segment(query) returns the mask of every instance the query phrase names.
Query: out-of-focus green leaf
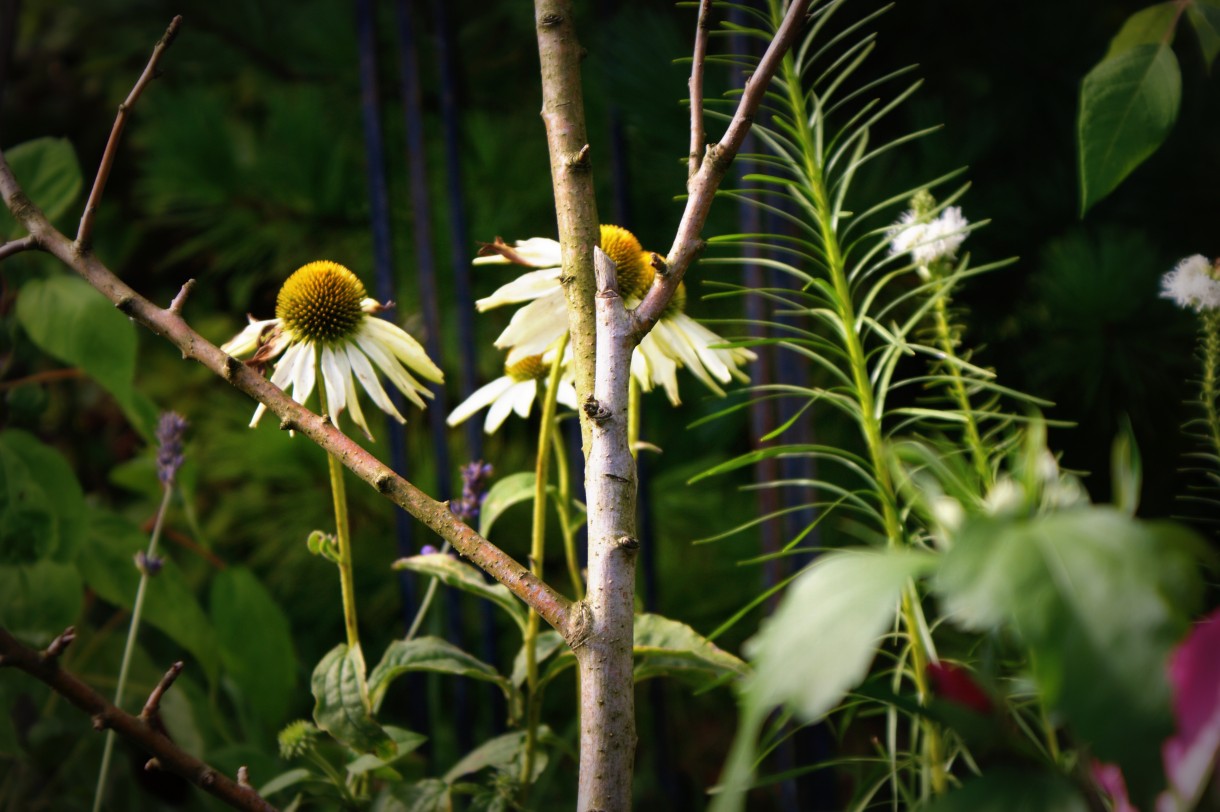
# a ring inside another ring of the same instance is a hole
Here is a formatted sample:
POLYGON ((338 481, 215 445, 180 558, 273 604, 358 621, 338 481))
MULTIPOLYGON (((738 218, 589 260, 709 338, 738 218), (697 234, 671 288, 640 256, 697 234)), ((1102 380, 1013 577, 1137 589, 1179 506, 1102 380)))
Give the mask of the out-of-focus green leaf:
POLYGON ((451 812, 452 806, 449 783, 435 778, 428 778, 412 783, 399 783, 390 785, 372 806, 372 812, 451 812))
POLYGON ((1069 779, 1051 770, 1038 771, 1002 767, 989 770, 982 776, 966 781, 962 786, 920 808, 926 812, 1087 812, 1089 806, 1069 779))
POLYGON ((788 705, 808 720, 818 719, 840 701, 846 692, 864 678, 882 635, 893 621, 902 589, 910 579, 928 570, 935 560, 933 556, 905 551, 877 551, 860 549, 826 553, 792 584, 776 612, 746 648, 756 670, 745 679, 744 695, 747 703, 757 709, 788 705))
POLYGON ((1160 744, 1172 730, 1166 665, 1170 650, 1185 631, 1202 592, 1197 566, 1198 539, 1177 524, 1138 522, 1113 509, 1096 507, 1070 510, 1022 521, 978 520, 965 526, 944 558, 935 582, 947 615, 973 631, 1006 628, 1016 631, 1032 651, 1033 675, 1046 703, 1062 716, 1099 759, 1121 765, 1136 805, 1152 807, 1151 799, 1164 782, 1160 765, 1160 744))
POLYGON ((75 276, 62 275, 28 281, 19 292, 16 311, 21 326, 38 347, 66 364, 79 367, 113 395, 129 420, 148 438, 155 419, 155 409, 133 389, 137 340, 134 324, 88 284, 75 276))
POLYGON ((16 566, 0 566, 0 620, 0 624, 16 636, 33 645, 43 646, 78 619, 82 606, 83 584, 74 565, 50 560, 41 560, 31 564, 16 566))
MULTIPOLYGON (((553 630, 546 630, 539 633, 535 639, 535 655, 537 664, 542 664, 564 646, 563 637, 553 630)), ((515 657, 511 678, 512 684, 519 687, 526 682, 527 674, 526 649, 523 644, 515 657)))
POLYGON ((1181 79, 1177 61, 1168 45, 1145 44, 1136 46, 1100 63, 1091 70, 1082 82, 1077 133, 1082 215, 1098 201, 1106 196, 1129 174, 1161 145, 1176 120, 1181 96, 1181 79))
POLYGON ((1188 17, 1197 35, 1206 66, 1209 71, 1216 58, 1220 53, 1220 0, 1197 0, 1187 6, 1188 17))
MULTIPOLYGON (((76 202, 83 185, 80 167, 71 144, 66 138, 44 137, 19 144, 5 151, 5 157, 27 197, 52 221, 57 220, 76 202)), ((26 232, 13 219, 6 207, 0 206, 0 237, 7 240, 21 236, 26 232)))
POLYGON ((314 775, 308 770, 303 768, 295 768, 279 774, 258 789, 259 794, 265 798, 271 795, 289 788, 309 779, 314 775))
POLYGON ((656 614, 645 613, 635 616, 634 635, 634 681, 639 682, 652 677, 665 676, 679 677, 701 683, 726 677, 744 676, 748 671, 747 665, 735 656, 721 649, 687 625, 656 614))
POLYGON ((533 499, 535 478, 534 472, 520 472, 502 478, 491 486, 481 506, 479 516, 479 533, 485 537, 489 535, 495 522, 504 511, 515 504, 533 499))
MULTIPOLYGON (((501 772, 506 772, 514 778, 518 777, 520 761, 523 757, 526 734, 523 730, 494 737, 466 755, 445 774, 444 780, 451 784, 457 779, 486 768, 493 768, 501 772)), ((534 775, 529 780, 534 780, 545 768, 547 762, 545 751, 540 750, 535 753, 534 775)), ((538 728, 538 739, 544 739, 550 735, 550 729, 544 725, 538 728)))
POLYGON ((369 677, 369 690, 371 706, 374 712, 378 710, 390 685, 399 675, 411 671, 426 671, 464 676, 496 684, 508 693, 510 689, 507 679, 491 666, 441 638, 427 636, 410 640, 400 640, 391 642, 382 658, 369 677))
POLYGON ((503 585, 487 582, 480 571, 450 555, 435 553, 400 559, 393 564, 393 569, 407 569, 438 578, 444 584, 489 600, 503 608, 513 619, 524 634, 526 627, 526 611, 523 604, 503 585))
POLYGON ((314 670, 312 680, 312 692, 315 699, 314 720, 318 727, 328 732, 336 739, 359 752, 372 752, 382 758, 389 758, 397 752, 397 746, 387 733, 372 717, 367 684, 365 663, 360 649, 340 644, 325 655, 314 670))
POLYGON ((1111 59, 1135 47, 1142 45, 1168 45, 1172 42, 1174 31, 1178 18, 1178 2, 1164 2, 1143 9, 1130 16, 1118 33, 1112 40, 1103 61, 1111 59))
MULTIPOLYGON (((46 553, 58 561, 68 561, 73 558, 86 533, 88 519, 86 514, 87 508, 80 485, 71 466, 58 451, 46 445, 30 434, 17 430, 0 432, 0 455, 11 455, 16 457, 24 467, 24 475, 49 501, 49 508, 55 520, 55 546, 46 553)), ((3 464, 3 475, 7 478, 13 469, 11 460, 3 464)), ((0 542, 0 549, 7 549, 10 542, 7 538, 0 542)), ((0 499, 4 498, 4 489, 0 487, 0 499)))
MULTIPOLYGON (((85 583, 104 600, 125 609, 132 609, 141 576, 134 563, 136 553, 147 548, 149 538, 136 527, 119 516, 96 510, 90 514, 88 542, 82 545, 77 557, 76 566, 85 583)), ((143 620, 163 632, 193 655, 211 681, 217 678, 220 662, 220 653, 215 631, 207 615, 197 601, 181 572, 172 559, 165 557, 164 566, 156 576, 149 579, 145 599, 143 620)))
POLYGON ((288 714, 296 672, 296 657, 292 642, 290 625, 284 612, 253 573, 243 567, 230 567, 218 573, 213 579, 210 600, 211 615, 220 647, 221 659, 227 673, 239 687, 259 716, 269 727, 279 725, 288 714))
POLYGON ((1142 482, 1142 473, 1140 455, 1129 421, 1123 427, 1112 445, 1111 462, 1111 470, 1113 501, 1116 508, 1130 516, 1134 517, 1139 505, 1142 482))

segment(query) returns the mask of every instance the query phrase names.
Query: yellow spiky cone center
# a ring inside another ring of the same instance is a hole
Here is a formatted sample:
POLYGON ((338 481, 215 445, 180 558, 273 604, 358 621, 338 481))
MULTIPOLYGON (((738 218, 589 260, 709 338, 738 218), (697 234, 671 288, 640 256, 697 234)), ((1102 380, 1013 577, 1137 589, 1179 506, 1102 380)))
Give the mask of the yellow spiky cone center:
POLYGON ((367 297, 365 288, 357 276, 344 266, 328 261, 316 261, 301 267, 286 280, 277 297, 276 314, 285 328, 297 339, 315 343, 332 344, 353 335, 365 316, 360 303, 367 297))
POLYGON ((654 271, 649 263, 650 255, 644 251, 638 239, 628 230, 619 226, 602 224, 600 228, 600 247, 616 265, 616 274, 620 292, 626 297, 642 297, 651 284, 654 271))
POLYGON ((504 369, 506 376, 518 382, 543 379, 549 373, 549 365, 544 364, 541 355, 532 355, 523 358, 511 364, 506 364, 504 369))

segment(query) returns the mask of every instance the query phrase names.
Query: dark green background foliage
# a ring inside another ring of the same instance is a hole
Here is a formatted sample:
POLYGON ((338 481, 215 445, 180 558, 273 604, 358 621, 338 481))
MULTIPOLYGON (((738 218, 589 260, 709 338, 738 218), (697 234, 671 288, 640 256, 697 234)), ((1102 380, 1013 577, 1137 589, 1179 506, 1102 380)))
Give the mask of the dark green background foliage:
MULTIPOLYGON (((167 567, 155 584, 135 662, 133 695, 144 695, 171 660, 186 655, 188 670, 166 700, 167 724, 181 743, 229 771, 248 763, 256 784, 284 770, 273 735, 287 720, 310 715, 309 674, 344 635, 333 567, 305 550, 309 531, 331 526, 324 459, 316 447, 278 431, 272 419, 248 430, 248 400, 119 315, 44 257, 22 255, 3 264, 0 608, 5 624, 41 643, 72 622, 83 630, 67 664, 104 692, 112 691, 137 574, 128 562, 142 545, 159 496, 149 441, 152 414, 172 408, 191 420, 180 494, 167 519, 167 567), (69 366, 88 376, 47 376, 69 366)), ((1051 432, 1066 467, 1086 471, 1094 497, 1107 497, 1110 442, 1125 415, 1131 419, 1145 464, 1143 515, 1173 515, 1193 354, 1193 319, 1156 298, 1157 278, 1187 253, 1220 254, 1214 190, 1220 186, 1220 89, 1189 42, 1177 49, 1185 87, 1180 119, 1165 146, 1081 222, 1077 216, 1074 120, 1079 83, 1137 2, 996 4, 902 2, 880 19, 876 73, 917 62, 926 85, 886 124, 896 133, 944 123, 944 130, 893 153, 858 182, 854 194, 879 199, 966 164, 972 187, 960 204, 971 221, 993 220, 966 243, 977 265, 1017 255, 1016 264, 969 282, 958 302, 977 363, 996 368, 1003 384, 1057 402, 1047 416, 1077 425, 1051 432)), ((353 12, 346 2, 42 0, 20 6, 3 89, 0 147, 50 135, 73 149, 88 187, 118 105, 172 14, 184 14, 184 28, 130 122, 95 230, 96 253, 128 284, 164 305, 188 277, 200 280, 185 313, 195 329, 218 344, 238 331, 248 313, 269 318, 280 282, 297 266, 322 257, 343 262, 371 285, 373 268, 353 12)), ((602 222, 623 219, 647 247, 665 252, 680 214, 687 148, 686 65, 670 62, 690 51, 694 13, 661 2, 580 3, 587 107, 602 222), (611 121, 622 126, 626 171, 611 173, 611 121)), ((657 394, 646 399, 643 436, 665 450, 650 462, 658 605, 650 608, 708 633, 759 592, 761 569, 735 563, 760 551, 752 532, 706 547, 689 544, 747 520, 756 510, 747 472, 685 484, 690 478, 749 446, 744 412, 682 430, 722 406, 687 375, 678 413, 657 394)), ((462 1, 450 9, 458 31, 463 172, 472 241, 554 234, 532 19, 527 3, 462 1)), ((71 809, 89 803, 101 746, 82 718, 33 683, 6 672, 0 682, 0 766, 0 809, 71 809)), ((665 684, 666 715, 642 700, 640 808, 659 801, 693 809, 716 776, 732 734, 733 712, 727 691, 696 694, 665 684), (675 780, 654 769, 654 741, 684 743, 667 757, 675 780)), ((352 487, 358 601, 370 664, 403 627, 391 509, 374 491, 352 487)), ((400 320, 422 339, 391 3, 380 3, 377 45, 400 320)), ((457 401, 458 340, 448 244, 435 39, 429 9, 417 8, 432 211, 440 272, 443 351, 451 404, 457 401)), ((484 741, 500 728, 482 687, 468 686, 474 711, 459 731, 452 716, 454 680, 418 681, 434 713, 430 748, 408 768, 439 776, 458 759, 458 740, 484 741)), ((36 188, 13 156, 19 177, 62 229, 73 230, 83 203, 66 156, 46 183, 36 188)), ((531 468, 533 430, 514 418, 486 445, 484 455, 502 475, 531 468)), ((407 430, 412 479, 429 491, 458 474, 434 469, 424 419, 412 412, 407 430)), ((479 615, 465 597, 434 614, 428 631, 477 649, 479 615)), ((710 265, 692 272, 692 315, 736 317, 737 299, 699 302, 704 277, 740 282, 736 269, 710 265)), ((499 374, 500 357, 489 348, 507 313, 477 318, 480 382, 499 374)), ((499 521, 493 539, 524 560, 529 511, 517 506, 499 521)), ((565 804, 573 763, 557 750, 539 797, 565 804)), ((543 717, 554 726, 569 723, 570 686, 557 679, 543 717)), ((130 780, 115 782, 113 809, 155 808, 130 780)), ((408 690, 398 686, 387 694, 382 721, 405 725, 408 690)), ((725 200, 714 211, 706 235, 738 230, 736 206, 725 200)), ((506 279, 508 271, 475 269, 475 295, 485 295, 506 279)), ((756 626, 756 613, 716 641, 732 651, 756 626)), ((497 654, 503 671, 517 644, 506 623, 497 654)), ((709 67, 709 98, 730 84, 726 68, 709 67)), ((454 459, 465 460, 460 431, 452 432, 454 459)), ((562 573, 555 528, 551 573, 562 573)))

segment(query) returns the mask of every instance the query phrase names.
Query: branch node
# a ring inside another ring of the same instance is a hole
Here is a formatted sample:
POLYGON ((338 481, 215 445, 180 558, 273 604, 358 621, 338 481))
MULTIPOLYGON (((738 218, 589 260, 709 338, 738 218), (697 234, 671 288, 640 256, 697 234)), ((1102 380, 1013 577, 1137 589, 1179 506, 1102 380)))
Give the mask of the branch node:
POLYGON ((73 626, 69 626, 62 633, 52 640, 45 650, 41 654, 41 660, 45 663, 55 664, 60 656, 75 639, 76 631, 73 626))
POLYGON ((196 283, 195 279, 191 278, 185 282, 178 293, 171 302, 168 310, 175 315, 180 315, 187 298, 193 290, 196 283))
POLYGON ((136 300, 135 296, 128 294, 120 297, 115 303, 115 307, 129 317, 133 316, 136 300))
POLYGON ((539 26, 546 28, 558 26, 563 22, 564 17, 560 14, 552 12, 549 12, 544 14, 540 17, 538 22, 539 26))
POLYGON ((664 257, 655 252, 651 252, 650 261, 651 266, 655 271, 658 276, 666 276, 669 271, 668 265, 664 257))
POLYGON ((629 554, 634 554, 639 550, 641 545, 639 540, 635 538, 627 536, 618 538, 616 543, 620 549, 629 554))
POLYGON ((592 631, 593 625, 592 612, 587 602, 582 600, 572 606, 569 625, 564 631, 565 641, 571 650, 576 651, 586 643, 592 631))
POLYGON ((200 774, 198 782, 200 787, 206 789, 212 786, 216 780, 216 773, 210 769, 205 769, 200 774))
POLYGON ((589 395, 583 405, 583 408, 587 416, 599 425, 604 423, 612 417, 612 411, 601 403, 594 397, 589 395))
POLYGON ((140 715, 140 719, 147 723, 159 713, 159 705, 164 694, 172 685, 184 668, 184 661, 174 662, 150 694, 148 699, 140 715))
POLYGON ((247 765, 240 765, 237 771, 237 781, 238 785, 244 788, 251 789, 253 788, 249 781, 249 773, 247 765))
POLYGON ((223 376, 225 380, 232 383, 239 370, 244 366, 241 361, 231 356, 226 356, 223 376))
POLYGON ((578 151, 568 154, 565 158, 565 166, 572 171, 588 171, 590 167, 590 162, 589 158, 590 150, 590 146, 586 143, 578 151))
POLYGON ((161 763, 157 757, 152 757, 145 763, 144 767, 145 771, 161 771, 163 768, 161 763))
POLYGON ((321 421, 323 425, 334 425, 329 414, 325 413, 320 416, 321 421))
POLYGON ((282 431, 287 431, 291 432, 297 430, 298 426, 295 420, 285 416, 281 421, 278 428, 282 431))
POLYGON ((108 727, 108 723, 103 713, 96 713, 91 718, 91 723, 94 730, 98 732, 104 731, 108 727))
POLYGON ((383 494, 387 494, 391 491, 395 478, 392 473, 385 471, 378 475, 374 482, 376 489, 383 494))

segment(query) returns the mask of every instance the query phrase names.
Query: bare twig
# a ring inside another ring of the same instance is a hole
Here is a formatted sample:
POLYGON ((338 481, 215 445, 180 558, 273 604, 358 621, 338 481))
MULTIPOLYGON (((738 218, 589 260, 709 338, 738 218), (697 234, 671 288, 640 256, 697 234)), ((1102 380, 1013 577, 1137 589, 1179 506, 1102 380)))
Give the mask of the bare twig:
POLYGON ((72 642, 74 642, 76 635, 75 627, 69 626, 48 645, 41 655, 44 663, 52 663, 57 660, 72 642))
POLYGON ((124 102, 120 104, 113 127, 102 157, 94 183, 83 213, 75 242, 79 251, 88 250, 96 211, 101 199, 117 151, 117 147, 129 113, 146 86, 156 75, 156 68, 166 48, 172 43, 178 32, 182 19, 180 15, 173 18, 163 35, 157 43, 143 72, 124 102))
POLYGON ((196 284, 196 280, 192 278, 187 280, 173 299, 169 307, 169 312, 180 316, 187 299, 193 290, 196 284))
MULTIPOLYGON (((44 683, 93 718, 95 730, 113 729, 122 737, 151 754, 160 768, 179 775, 235 809, 251 812, 276 812, 275 808, 249 787, 243 787, 189 754, 140 718, 124 712, 72 674, 60 668, 56 656, 49 656, 55 641, 45 652, 39 652, 20 643, 4 628, 0 626, 0 667, 13 667, 25 672, 44 683)), ((68 629, 56 641, 70 640, 72 630, 68 629)), ((62 653, 65 642, 57 648, 62 653)))
POLYGON ((705 133, 703 111, 703 94, 704 66, 710 22, 710 14, 711 0, 701 0, 698 16, 692 63, 692 70, 689 82, 690 120, 690 143, 688 185, 694 180, 701 166, 705 145, 705 133))
POLYGON ((747 82, 734 115, 720 141, 707 146, 705 157, 697 173, 688 183, 689 194, 685 210, 667 259, 668 273, 656 275, 652 286, 640 304, 631 312, 637 341, 648 332, 667 307, 691 262, 703 246, 700 236, 717 190, 752 125, 754 116, 766 92, 769 83, 796 39, 805 21, 810 0, 793 0, 780 26, 755 70, 747 82))
POLYGON ((24 251, 31 250, 39 247, 35 239, 28 235, 25 237, 13 240, 0 245, 0 261, 24 251))
POLYGON ((150 694, 140 715, 140 719, 147 722, 155 718, 159 713, 161 700, 165 693, 172 685, 182 671, 185 665, 183 661, 175 661, 166 672, 150 694))

